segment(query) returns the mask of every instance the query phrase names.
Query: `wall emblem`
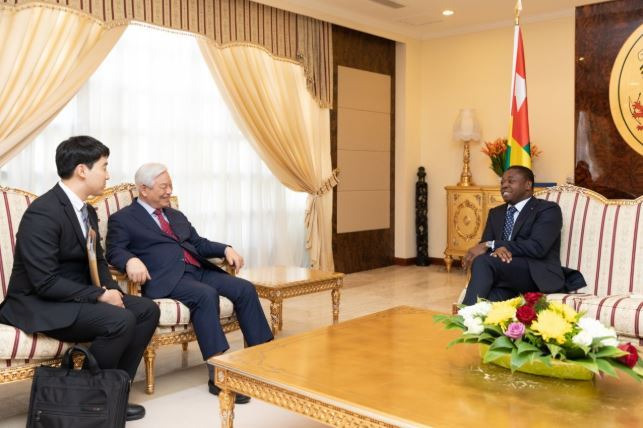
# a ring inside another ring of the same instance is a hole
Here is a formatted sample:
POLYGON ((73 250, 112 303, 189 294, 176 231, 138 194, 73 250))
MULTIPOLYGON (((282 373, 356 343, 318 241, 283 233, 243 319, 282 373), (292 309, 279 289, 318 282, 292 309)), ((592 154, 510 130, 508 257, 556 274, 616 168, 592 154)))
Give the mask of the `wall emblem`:
POLYGON ((643 24, 630 35, 621 48, 617 56, 612 69, 610 81, 609 95, 610 107, 613 120, 620 134, 627 144, 643 156, 643 24))

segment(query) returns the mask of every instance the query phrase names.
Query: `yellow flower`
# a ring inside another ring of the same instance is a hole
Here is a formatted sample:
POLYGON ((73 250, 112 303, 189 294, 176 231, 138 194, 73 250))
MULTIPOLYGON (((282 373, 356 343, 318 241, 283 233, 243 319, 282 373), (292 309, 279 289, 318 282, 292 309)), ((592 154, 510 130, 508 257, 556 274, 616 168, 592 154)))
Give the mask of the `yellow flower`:
POLYGON ((516 308, 523 305, 523 298, 519 296, 520 297, 518 297, 505 301, 508 304, 516 308))
POLYGON ((567 305, 560 302, 549 302, 549 309, 561 315, 567 321, 572 323, 577 321, 578 313, 574 309, 567 305))
POLYGON ((565 334, 572 332, 572 324, 565 320, 564 316, 549 308, 538 313, 538 319, 531 324, 531 330, 538 334, 546 341, 553 339, 559 344, 565 344, 565 334))
POLYGON ((492 303, 490 311, 488 313, 484 323, 488 325, 497 325, 504 329, 508 323, 514 319, 516 312, 516 307, 514 307, 513 299, 508 301, 498 302, 492 303))

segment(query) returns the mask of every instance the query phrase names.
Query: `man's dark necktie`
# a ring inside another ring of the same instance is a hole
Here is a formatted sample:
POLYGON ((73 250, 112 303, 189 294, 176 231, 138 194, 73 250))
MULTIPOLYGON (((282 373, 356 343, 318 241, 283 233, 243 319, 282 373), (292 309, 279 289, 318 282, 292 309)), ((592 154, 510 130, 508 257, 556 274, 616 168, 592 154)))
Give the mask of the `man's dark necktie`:
POLYGON ((514 206, 508 206, 506 213, 505 221, 502 236, 502 240, 510 240, 514 223, 514 214, 518 211, 514 206))
POLYGON ((88 215, 88 208, 86 204, 84 204, 80 211, 81 211, 81 214, 84 227, 84 231, 86 238, 91 226, 90 225, 88 215))
MULTIPOLYGON (((155 209, 154 213, 159 221, 160 226, 163 232, 178 242, 178 238, 177 237, 172 230, 169 224, 163 215, 161 209, 155 209)), ((190 252, 183 248, 184 261, 188 264, 198 267, 202 267, 199 262, 190 252)))

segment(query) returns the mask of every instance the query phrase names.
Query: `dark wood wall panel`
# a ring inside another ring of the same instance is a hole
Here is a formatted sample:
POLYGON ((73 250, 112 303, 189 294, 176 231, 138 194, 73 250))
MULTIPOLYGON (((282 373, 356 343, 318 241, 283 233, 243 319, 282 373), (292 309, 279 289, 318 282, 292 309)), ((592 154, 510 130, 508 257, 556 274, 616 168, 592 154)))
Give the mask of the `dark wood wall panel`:
POLYGON ((391 75, 391 118, 390 137, 391 141, 390 174, 390 229, 385 229, 337 234, 337 192, 333 197, 333 246, 335 270, 340 272, 349 273, 392 265, 394 256, 394 206, 395 202, 394 185, 395 142, 394 137, 395 124, 394 120, 395 102, 395 42, 357 31, 333 25, 334 105, 330 115, 331 127, 331 153, 333 168, 337 167, 337 83, 338 65, 384 74, 391 75))
POLYGON ((609 88, 611 71, 617 55, 623 44, 633 31, 643 23, 643 2, 639 0, 620 0, 584 6, 576 8, 575 73, 575 121, 576 125, 575 184, 592 189, 609 198, 634 198, 643 194, 643 158, 623 140, 615 126, 610 112, 609 97, 609 88))

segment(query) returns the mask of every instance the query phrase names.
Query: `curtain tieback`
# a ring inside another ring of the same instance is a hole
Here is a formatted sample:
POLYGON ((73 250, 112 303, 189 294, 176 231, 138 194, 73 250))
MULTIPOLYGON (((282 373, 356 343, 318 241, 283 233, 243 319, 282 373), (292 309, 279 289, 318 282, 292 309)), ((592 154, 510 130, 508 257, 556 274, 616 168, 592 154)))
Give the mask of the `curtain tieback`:
MULTIPOLYGON (((319 239, 318 234, 312 233, 315 227, 319 228, 320 226, 316 220, 317 216, 316 210, 317 200, 330 191, 339 183, 338 176, 340 172, 339 168, 335 168, 332 172, 330 176, 322 182, 322 184, 314 193, 310 193, 307 202, 307 206, 305 214, 306 238, 306 248, 311 250, 313 239, 319 239)), ((311 259, 315 259, 314 255, 311 254, 311 259)))
POLYGON ((338 176, 340 172, 339 168, 335 168, 332 172, 330 176, 325 180, 324 180, 322 184, 312 195, 318 197, 322 196, 329 191, 335 186, 339 183, 338 176))

